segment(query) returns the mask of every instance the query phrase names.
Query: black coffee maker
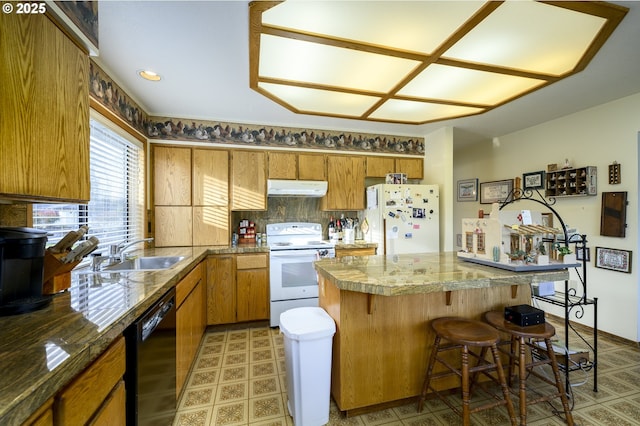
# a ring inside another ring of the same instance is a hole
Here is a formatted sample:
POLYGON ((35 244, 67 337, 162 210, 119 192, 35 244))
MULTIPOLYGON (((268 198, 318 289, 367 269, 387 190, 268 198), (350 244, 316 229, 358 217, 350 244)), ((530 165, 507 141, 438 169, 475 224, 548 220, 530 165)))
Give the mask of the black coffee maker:
POLYGON ((0 316, 30 312, 47 306, 52 298, 42 295, 44 268, 44 261, 45 247, 47 240, 47 232, 36 229, 20 227, 0 227, 0 316))

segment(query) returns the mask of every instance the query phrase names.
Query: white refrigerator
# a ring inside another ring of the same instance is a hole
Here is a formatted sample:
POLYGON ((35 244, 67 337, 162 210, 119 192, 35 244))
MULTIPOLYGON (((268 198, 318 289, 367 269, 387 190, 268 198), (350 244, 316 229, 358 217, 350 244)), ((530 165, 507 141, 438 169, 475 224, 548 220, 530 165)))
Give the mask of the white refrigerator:
POLYGON ((378 243, 377 254, 386 255, 413 253, 439 252, 439 194, 438 185, 391 184, 380 184, 366 188, 367 207, 365 211, 366 224, 363 228, 365 241, 378 243))

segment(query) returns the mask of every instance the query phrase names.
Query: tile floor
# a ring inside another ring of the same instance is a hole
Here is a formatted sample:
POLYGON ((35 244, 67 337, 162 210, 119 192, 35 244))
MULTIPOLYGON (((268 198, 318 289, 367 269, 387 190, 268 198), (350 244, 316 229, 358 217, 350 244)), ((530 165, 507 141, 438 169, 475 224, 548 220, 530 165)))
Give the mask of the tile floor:
MULTIPOLYGON (((178 407, 174 426, 198 425, 211 426, 260 425, 293 425, 292 418, 288 415, 286 389, 283 337, 277 329, 255 324, 243 329, 224 330, 219 328, 207 330, 178 407)), ((614 426, 640 425, 640 349, 634 345, 599 335, 598 393, 593 392, 593 373, 571 372, 573 400, 573 416, 577 426, 616 425, 614 426)), ((417 412, 415 403, 358 416, 345 418, 332 401, 330 409, 330 425, 390 425, 441 426, 462 424, 460 419, 438 400, 431 400, 426 403, 422 413, 417 412)), ((528 407, 528 424, 534 426, 561 425, 565 422, 553 413, 553 407, 544 403, 528 407)), ((472 415, 473 425, 509 425, 504 406, 472 415)))

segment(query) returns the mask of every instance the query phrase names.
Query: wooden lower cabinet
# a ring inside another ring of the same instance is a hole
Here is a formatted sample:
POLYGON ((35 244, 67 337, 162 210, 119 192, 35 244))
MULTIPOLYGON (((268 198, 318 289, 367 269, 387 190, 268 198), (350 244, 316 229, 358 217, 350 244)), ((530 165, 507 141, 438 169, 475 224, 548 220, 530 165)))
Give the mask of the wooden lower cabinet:
POLYGON ((105 401, 101 408, 95 416, 89 423, 90 426, 126 426, 126 419, 122 414, 121 408, 126 405, 126 394, 124 381, 120 380, 114 389, 105 401))
POLYGON ((120 337, 107 349, 84 371, 80 374, 54 398, 53 411, 55 425, 78 425, 87 424, 95 420, 99 424, 117 425, 126 418, 125 397, 112 397, 114 391, 118 392, 117 387, 123 384, 122 380, 126 367, 125 342, 123 337, 120 337))
POLYGON ((236 320, 240 322, 245 321, 269 319, 269 281, 268 258, 268 254, 252 254, 248 255, 238 255, 236 261, 236 320))
POLYGON ((201 263, 176 285, 176 303, 177 307, 176 316, 176 396, 179 397, 197 352, 206 327, 206 287, 205 276, 203 272, 204 263, 201 263))
POLYGON ((224 324, 247 321, 269 319, 269 278, 268 253, 256 253, 254 254, 226 255, 212 255, 207 260, 207 321, 208 325, 224 324))
POLYGON ((335 254, 337 258, 345 256, 361 256, 376 255, 376 247, 364 247, 362 248, 335 248, 335 254))
POLYGON ((232 323, 236 322, 236 296, 235 273, 235 255, 216 255, 207 257, 207 324, 212 325, 232 323))

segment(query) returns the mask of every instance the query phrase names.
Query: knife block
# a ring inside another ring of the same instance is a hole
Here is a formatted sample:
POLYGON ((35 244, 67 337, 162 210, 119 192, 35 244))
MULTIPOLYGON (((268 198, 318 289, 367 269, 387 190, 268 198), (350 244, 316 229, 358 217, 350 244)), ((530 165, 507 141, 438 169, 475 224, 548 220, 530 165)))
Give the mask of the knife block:
POLYGON ((65 290, 69 288, 71 283, 71 270, 81 262, 77 261, 68 263, 64 263, 60 260, 65 257, 68 252, 53 254, 47 251, 46 250, 44 261, 43 290, 43 295, 54 294, 65 290))

